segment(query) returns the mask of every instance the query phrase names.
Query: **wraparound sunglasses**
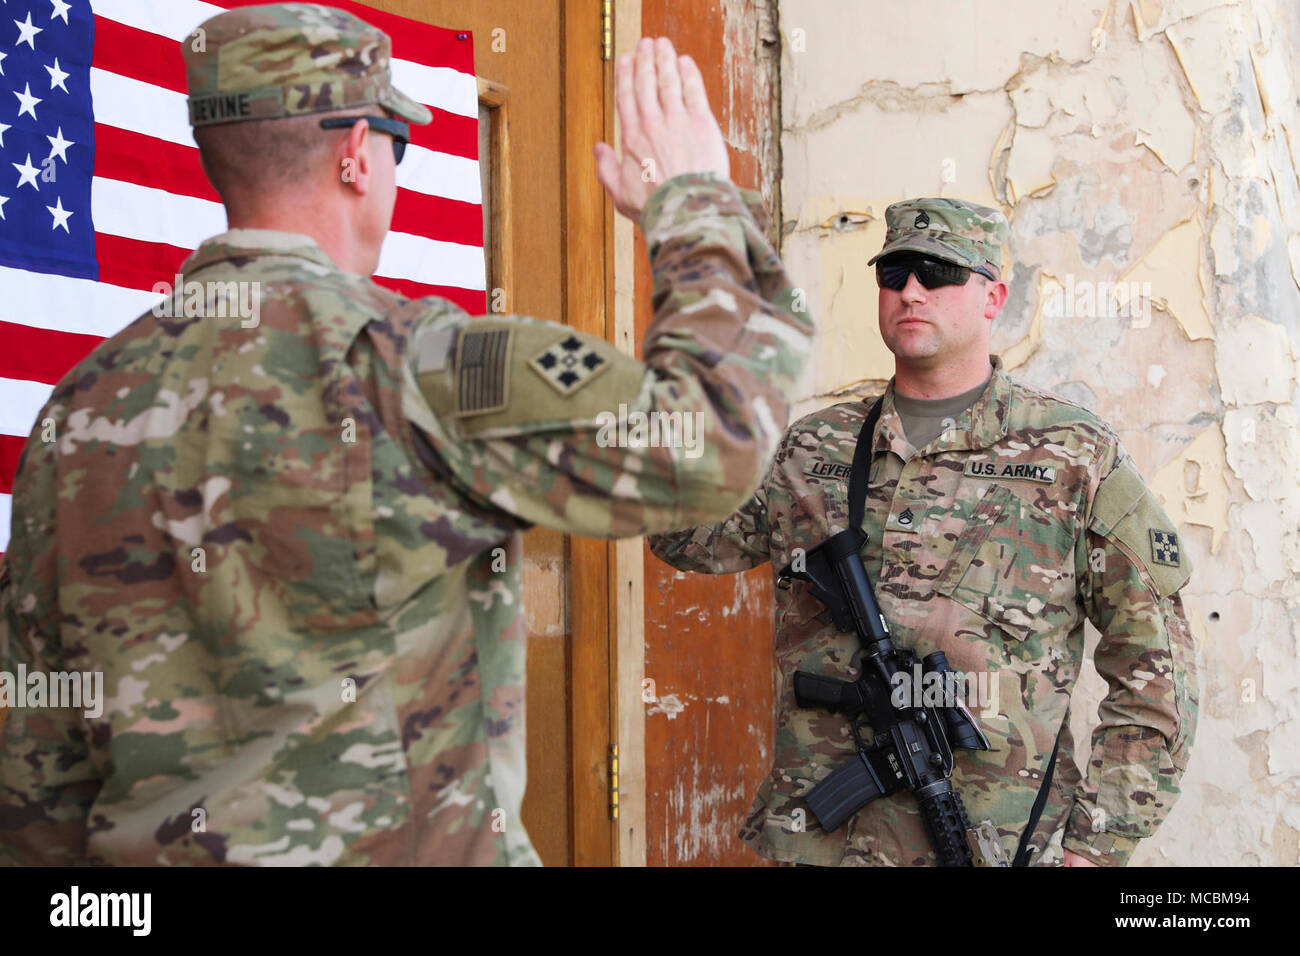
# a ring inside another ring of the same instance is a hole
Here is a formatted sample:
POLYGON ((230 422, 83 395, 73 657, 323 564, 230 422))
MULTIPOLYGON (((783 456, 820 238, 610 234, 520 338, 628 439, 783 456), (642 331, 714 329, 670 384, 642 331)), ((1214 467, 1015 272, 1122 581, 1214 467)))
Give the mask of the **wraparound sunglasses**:
POLYGON ((405 149, 410 140, 410 125, 403 121, 380 116, 356 116, 354 117, 332 117, 320 121, 321 128, 329 129, 350 127, 362 119, 366 120, 371 128, 391 135, 395 164, 400 164, 404 155, 405 149))
POLYGON ((973 269, 935 258, 922 253, 903 252, 889 255, 876 262, 877 283, 883 288, 899 292, 905 288, 909 275, 914 273, 926 290, 951 285, 966 285, 972 271, 977 271, 991 280, 997 279, 984 267, 973 269))

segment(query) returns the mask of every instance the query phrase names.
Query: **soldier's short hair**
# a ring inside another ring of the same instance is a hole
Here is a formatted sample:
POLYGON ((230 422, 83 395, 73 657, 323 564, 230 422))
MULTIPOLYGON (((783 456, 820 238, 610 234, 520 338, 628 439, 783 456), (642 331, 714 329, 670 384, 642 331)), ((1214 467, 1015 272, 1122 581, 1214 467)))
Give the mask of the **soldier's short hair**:
MULTIPOLYGON (((334 164, 332 157, 340 139, 348 130, 325 130, 318 125, 324 117, 383 112, 372 106, 324 113, 194 128, 194 133, 204 170, 225 204, 241 203, 256 199, 259 194, 277 194, 293 188, 310 188, 309 184, 320 179, 326 166, 334 164)), ((333 175, 342 175, 336 168, 333 175)))

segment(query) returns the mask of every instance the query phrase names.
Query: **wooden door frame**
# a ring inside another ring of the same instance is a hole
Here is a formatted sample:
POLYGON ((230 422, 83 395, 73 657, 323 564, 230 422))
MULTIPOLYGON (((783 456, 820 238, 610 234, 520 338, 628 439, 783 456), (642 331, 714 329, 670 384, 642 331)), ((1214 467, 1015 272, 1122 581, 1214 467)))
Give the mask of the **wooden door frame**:
MULTIPOLYGON (((644 713, 641 707, 619 708, 618 700, 637 701, 644 664, 644 640, 642 539, 611 542, 599 539, 568 537, 566 571, 569 781, 568 864, 590 866, 644 862, 644 713), (612 760, 621 750, 632 755, 620 780, 612 760)), ((608 0, 560 0, 561 150, 562 322, 615 343, 629 354, 635 354, 633 310, 633 225, 615 215, 595 177, 592 147, 599 140, 615 143, 612 98, 613 53, 632 49, 640 32, 640 0, 617 0, 617 12, 608 0), (608 37, 610 58, 606 59, 603 10, 614 12, 619 34, 608 37)), ((478 83, 479 102, 490 109, 492 127, 493 259, 497 273, 492 282, 512 289, 510 206, 515 199, 509 185, 510 91, 480 76, 478 83)), ((529 695, 556 691, 529 686, 529 695)), ((543 769, 529 766, 530 779, 543 769)))
MULTIPOLYGON (((645 749, 645 710, 642 699, 645 658, 644 538, 612 542, 572 537, 569 567, 572 807, 572 864, 642 866, 646 864, 645 749)), ((641 0, 565 0, 562 17, 564 149, 565 322, 607 339, 628 355, 637 355, 634 304, 635 270, 635 225, 616 214, 596 180, 592 146, 600 139, 622 151, 614 116, 613 67, 616 56, 634 51, 641 34, 641 0), (570 107, 592 102, 591 90, 601 90, 599 111, 570 107), (602 8, 612 14, 611 36, 602 36, 602 8), (605 48, 610 58, 592 53, 605 48)))
MULTIPOLYGON (((615 739, 618 747, 620 803, 615 840, 615 863, 624 866, 646 865, 645 712, 642 687, 646 668, 644 538, 617 541, 612 548, 611 593, 614 683, 615 739)), ((608 293, 613 321, 609 337, 625 354, 637 355, 638 345, 635 327, 635 226, 630 220, 616 215, 606 202, 609 251, 613 279, 608 293)), ((634 51, 642 32, 641 0, 613 0, 613 57, 634 51)), ((611 58, 606 70, 605 139, 621 152, 622 147, 614 119, 611 58)))
MULTIPOLYGON (((607 130, 612 71, 603 56, 602 0, 563 0, 561 11, 562 136, 563 300, 564 323, 588 333, 612 340, 609 205, 595 177, 593 143, 609 138, 607 130)), ((617 862, 611 806, 610 757, 614 735, 616 652, 610 586, 614 550, 606 540, 570 537, 567 584, 571 771, 570 832, 572 865, 607 866, 617 862)))
POLYGON ((510 104, 509 89, 501 84, 477 75, 477 89, 479 106, 489 109, 490 136, 489 141, 492 145, 489 157, 479 156, 479 163, 489 163, 490 205, 491 225, 484 238, 489 245, 492 266, 491 273, 487 275, 487 308, 490 312, 494 307, 493 298, 496 289, 514 290, 513 225, 511 211, 512 196, 510 170, 510 104))
MULTIPOLYGON (((591 866, 646 865, 645 710, 641 699, 645 666, 644 541, 640 537, 615 542, 570 536, 567 554, 569 803, 569 864, 591 866)), ((593 144, 605 140, 621 151, 614 119, 613 66, 617 55, 633 52, 641 34, 641 0, 560 0, 562 155, 562 319, 570 326, 606 339, 628 355, 637 355, 634 302, 635 272, 635 225, 615 214, 595 176, 593 144)), ((500 143, 493 160, 494 214, 503 217, 494 232, 494 257, 506 288, 512 288, 509 225, 509 190, 509 91, 480 79, 479 100, 492 108, 492 141, 500 143)), ((530 778, 543 768, 529 766, 530 778)), ((529 694, 546 691, 530 686, 529 694)))

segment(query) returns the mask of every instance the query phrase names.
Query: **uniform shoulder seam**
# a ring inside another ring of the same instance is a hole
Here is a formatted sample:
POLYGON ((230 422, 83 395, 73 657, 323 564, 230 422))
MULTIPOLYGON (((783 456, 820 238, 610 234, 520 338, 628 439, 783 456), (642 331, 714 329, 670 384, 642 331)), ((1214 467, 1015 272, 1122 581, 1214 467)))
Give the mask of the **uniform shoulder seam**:
POLYGON ((802 433, 814 429, 823 424, 841 424, 845 422, 865 420, 871 406, 877 398, 867 397, 858 400, 833 404, 810 412, 795 421, 787 431, 792 434, 802 433))
POLYGON ((1079 422, 1094 428, 1111 441, 1118 444, 1120 440, 1117 432, 1108 422, 1095 412, 1079 403, 1043 387, 1031 384, 1015 378, 1008 377, 1014 391, 1026 393, 1035 398, 1048 400, 1056 404, 1075 410, 1079 413, 1076 418, 1079 422))

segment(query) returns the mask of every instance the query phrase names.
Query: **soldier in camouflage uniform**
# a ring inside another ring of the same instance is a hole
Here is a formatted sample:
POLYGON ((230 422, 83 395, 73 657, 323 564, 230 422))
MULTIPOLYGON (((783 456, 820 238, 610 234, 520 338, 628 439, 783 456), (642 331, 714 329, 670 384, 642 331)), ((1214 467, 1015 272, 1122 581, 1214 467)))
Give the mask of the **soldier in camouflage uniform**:
MULTIPOLYGON (((1191 571, 1176 531, 1111 428, 1085 408, 1009 377, 988 350, 991 322, 1007 297, 1000 266, 1009 227, 998 211, 950 199, 922 199, 890 205, 879 267, 881 333, 897 360, 873 436, 863 559, 895 644, 924 656, 939 649, 992 700, 969 700, 991 750, 957 750, 952 782, 975 826, 989 820, 992 853, 1012 860, 1060 733, 1059 753, 1043 812, 1029 845, 1029 865, 1125 865, 1139 840, 1150 835, 1176 801, 1195 727, 1198 701, 1194 646, 1178 593, 1191 571), (1110 686, 1081 776, 1068 724, 1071 694, 1082 663, 1085 618, 1101 631, 1094 664, 1110 686)), ((776 590, 776 653, 782 677, 773 772, 763 784, 740 837, 765 858, 817 865, 927 865, 936 859, 910 791, 883 797, 862 808, 838 832, 823 832, 804 799, 811 787, 854 755, 846 718, 796 705, 792 675, 799 669, 847 680, 859 676, 858 636, 838 631, 806 582, 776 590)), ((651 538, 653 553, 677 568, 707 573, 735 572, 771 562, 774 574, 848 524, 848 470, 873 398, 818 410, 792 425, 755 497, 723 522, 651 538)))
POLYGON ((520 532, 535 523, 590 537, 633 536, 721 518, 752 496, 788 421, 790 395, 810 349, 811 328, 765 235, 760 201, 729 183, 725 147, 693 62, 677 60, 668 41, 643 41, 634 64, 622 57, 615 75, 627 155, 598 147, 599 174, 620 213, 639 217, 652 259, 656 312, 640 363, 600 339, 524 316, 471 317, 441 298, 407 300, 370 280, 393 208, 396 118, 426 124, 430 112, 391 87, 388 37, 349 14, 313 4, 237 8, 207 21, 205 51, 185 47, 196 132, 228 123, 265 122, 268 151, 281 123, 366 114, 385 124, 309 130, 328 141, 328 169, 303 178, 300 201, 249 207, 270 220, 237 212, 224 192, 233 230, 204 242, 182 266, 186 282, 260 284, 260 322, 214 317, 222 287, 185 314, 144 315, 98 348, 58 384, 26 446, 14 491, 13 535, 0 575, 0 671, 102 671, 107 700, 98 718, 71 708, 11 707, 0 750, 0 862, 126 864, 535 864, 539 860, 519 819, 525 784, 525 649, 520 532), (599 421, 621 404, 642 414, 702 414, 701 455, 600 441, 599 421), (655 159, 663 185, 641 181, 641 157, 655 159), (312 229, 330 214, 356 229, 312 229))

